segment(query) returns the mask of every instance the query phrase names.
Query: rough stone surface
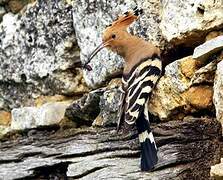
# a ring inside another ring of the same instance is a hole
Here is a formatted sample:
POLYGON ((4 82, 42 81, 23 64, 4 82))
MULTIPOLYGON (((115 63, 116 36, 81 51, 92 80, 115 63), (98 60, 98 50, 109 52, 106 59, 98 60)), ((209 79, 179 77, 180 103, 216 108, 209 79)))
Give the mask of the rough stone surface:
POLYGON ((0 7, 0 21, 1 23, 2 19, 3 16, 6 12, 5 8, 1 6, 0 7))
MULTIPOLYGON (((162 120, 169 120, 173 117, 181 119, 187 115, 185 114, 196 112, 202 109, 211 109, 212 105, 212 96, 213 92, 211 87, 207 86, 208 87, 198 86, 204 82, 201 75, 199 76, 197 72, 202 68, 200 62, 196 63, 189 55, 189 57, 183 58, 172 63, 166 66, 165 71, 165 75, 162 77, 160 79, 152 94, 151 99, 149 103, 149 110, 153 115, 157 116, 162 120), (195 81, 198 83, 195 85, 199 87, 193 87, 195 81), (201 77, 199 81, 194 77, 201 77), (197 76, 194 75, 197 73, 197 76)), ((214 64, 205 66, 207 70, 213 70, 214 64)), ((215 71, 211 71, 212 74, 215 71)), ((215 63, 218 61, 216 59, 215 63)), ((210 71, 205 71, 209 72, 210 75, 210 71)), ((199 72, 205 72, 204 71, 199 72)))
MULTIPOLYGON (((188 108, 187 101, 180 95, 184 92, 189 88, 190 84, 190 79, 183 74, 181 70, 182 70, 182 67, 187 68, 188 66, 191 67, 191 56, 189 56, 189 57, 178 60, 166 66, 165 71, 165 75, 162 77, 160 79, 152 94, 151 101, 150 99, 149 106, 149 110, 153 115, 157 116, 162 120, 167 119, 176 112, 189 109, 188 108)), ((190 72, 190 76, 195 73, 196 67, 195 69, 195 65, 193 68, 188 68, 192 70, 190 72)))
POLYGON ((194 49, 193 58, 199 60, 204 61, 213 54, 223 49, 223 35, 210 40, 199 46, 194 49))
POLYGON ((35 1, 36 0, 9 0, 7 4, 7 8, 8 8, 10 12, 14 13, 18 13, 20 11, 29 3, 31 3, 35 1))
POLYGON ((9 112, 4 111, 0 111, 0 125, 7 126, 11 123, 11 113, 9 112))
POLYGON ((11 113, 9 112, 4 111, 0 111, 0 139, 6 134, 10 131, 11 117, 11 113))
POLYGON ((180 65, 181 70, 183 75, 186 77, 191 79, 196 72, 202 64, 198 61, 192 58, 192 56, 189 56, 184 58, 180 61, 182 61, 180 65))
POLYGON ((219 31, 213 31, 209 33, 207 34, 209 35, 207 35, 205 40, 208 41, 217 37, 223 35, 223 31, 221 30, 219 31))
POLYGON ((100 100, 100 96, 103 94, 104 90, 105 89, 99 89, 97 90, 89 92, 91 93, 86 94, 80 99, 73 102, 66 110, 65 116, 69 119, 74 121, 78 124, 81 125, 86 124, 90 124, 90 126, 95 118, 96 118, 100 111, 99 104, 100 100))
POLYGON ((118 117, 117 114, 119 108, 119 103, 121 95, 121 91, 117 88, 112 88, 114 89, 110 89, 106 90, 100 98, 100 102, 99 105, 100 109, 100 113, 97 117, 93 123, 94 126, 103 126, 103 127, 115 125, 117 122, 118 117))
POLYGON ((153 172, 145 173, 140 172, 139 163, 140 163, 139 144, 135 132, 128 136, 117 133, 114 128, 98 129, 88 129, 59 132, 60 133, 52 133, 45 131, 38 132, 33 130, 27 133, 26 137, 21 137, 15 140, 11 140, 7 142, 2 142, 0 148, 0 175, 1 179, 66 179, 79 179, 83 180, 88 179, 130 179, 134 180, 141 179, 149 180, 164 179, 193 179, 206 180, 210 178, 210 170, 212 165, 220 162, 220 152, 219 139, 221 135, 221 126, 219 122, 213 119, 206 119, 192 118, 184 121, 173 121, 152 126, 159 151, 158 152, 159 161, 153 172))
POLYGON ((78 124, 80 125, 85 123, 89 125, 105 127, 108 126, 112 126, 116 124, 117 118, 117 114, 119 106, 121 93, 119 89, 119 88, 121 84, 121 79, 119 78, 114 78, 116 79, 112 79, 106 87, 95 90, 90 92, 91 93, 86 94, 80 99, 76 100, 67 108, 66 113, 66 117, 74 121, 78 124))
POLYGON ((36 107, 29 107, 17 108, 12 110, 12 117, 11 128, 15 130, 21 130, 35 128, 41 126, 46 126, 58 124, 63 118, 65 113, 66 108, 69 106, 70 102, 58 102, 54 103, 48 103, 38 108, 36 107))
POLYGON ((68 100, 68 98, 62 95, 55 95, 53 96, 40 96, 36 99, 35 100, 35 106, 38 107, 39 107, 47 103, 59 102, 63 101, 68 100))
POLYGON ((213 104, 213 100, 212 102, 213 96, 213 88, 209 86, 194 86, 196 87, 192 87, 187 91, 183 94, 188 104, 189 104, 198 109, 211 109, 211 108, 213 104))
POLYGON ((0 140, 3 136, 4 138, 4 134, 5 136, 9 131, 10 133, 11 128, 7 126, 4 126, 0 125, 0 140))
POLYGON ((10 13, 5 15, 1 24, 0 25, 0 100, 0 109, 11 109, 23 105, 28 106, 32 105, 31 99, 35 98, 41 95, 68 94, 74 94, 75 90, 81 81, 79 76, 75 81, 76 74, 80 74, 79 70, 75 70, 76 64, 79 60, 79 51, 76 42, 72 16, 71 6, 65 4, 64 0, 52 1, 54 0, 44 1, 39 0, 33 5, 28 5, 27 9, 22 15, 14 15, 10 13))
POLYGON ((194 73, 193 77, 191 79, 191 85, 204 84, 208 84, 213 85, 215 76, 215 72, 217 68, 217 64, 221 61, 222 57, 217 57, 217 58, 206 65, 202 67, 194 73))
MULTIPOLYGON (((155 45, 163 46, 163 41, 159 27, 160 17, 159 15, 160 5, 158 1, 153 1, 149 0, 143 1, 134 0, 126 1, 128 0, 108 1, 110 2, 104 0, 100 1, 94 1, 78 0, 73 3, 74 10, 73 14, 74 24, 79 45, 81 49, 81 61, 86 62, 87 58, 92 51, 101 43, 101 39, 102 33, 106 26, 110 24, 117 16, 119 14, 123 13, 131 8, 133 8, 137 5, 143 8, 145 12, 143 16, 130 28, 130 31, 148 40, 152 41, 155 45)), ((112 76, 121 73, 123 65, 121 58, 109 51, 104 49, 91 61, 92 71, 85 71, 84 74, 87 84, 93 87, 97 87, 101 85, 112 76)))
POLYGON ((222 124, 223 127, 223 61, 222 61, 218 64, 217 68, 214 84, 214 94, 213 99, 216 111, 216 116, 218 121, 219 120, 222 124))
POLYGON ((6 5, 4 4, 8 3, 9 0, 0 0, 0 5, 6 5))
POLYGON ((106 87, 103 94, 100 96, 100 100, 99 104, 100 112, 94 121, 92 125, 94 126, 98 126, 103 127, 112 126, 117 123, 117 114, 120 102, 120 96, 121 94, 120 90, 121 82, 121 78, 114 78, 116 79, 112 79, 106 87))
POLYGON ((211 167, 211 177, 215 180, 222 180, 223 178, 223 159, 222 157, 221 161, 222 162, 211 167))
POLYGON ((185 0, 183 1, 166 0, 162 1, 163 9, 162 14, 161 29, 163 34, 169 42, 170 41, 176 44, 180 44, 182 43, 190 45, 197 42, 202 42, 205 38, 207 32, 216 29, 220 29, 223 25, 223 2, 220 0, 215 1, 215 0, 185 0))
MULTIPOLYGON (((158 116, 161 120, 165 120, 170 118, 172 115, 177 113, 183 110, 185 110, 189 109, 189 108, 186 101, 181 95, 181 94, 178 90, 173 88, 173 82, 175 81, 171 81, 171 78, 166 77, 162 77, 154 90, 152 94, 151 99, 149 102, 149 112, 156 116, 158 116), (167 95, 168 93, 168 97, 167 95)), ((181 84, 184 85, 186 84, 181 84)))

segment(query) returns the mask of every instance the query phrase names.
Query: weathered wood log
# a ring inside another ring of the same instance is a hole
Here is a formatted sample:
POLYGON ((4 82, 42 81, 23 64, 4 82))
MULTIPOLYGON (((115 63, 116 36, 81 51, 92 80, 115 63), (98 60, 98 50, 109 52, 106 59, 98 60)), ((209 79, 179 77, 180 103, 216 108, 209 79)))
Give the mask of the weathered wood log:
POLYGON ((192 118, 185 121, 173 121, 154 125, 153 130, 157 144, 159 148, 159 162, 153 172, 145 173, 140 172, 139 165, 139 157, 138 142, 136 132, 126 135, 117 134, 115 128, 95 129, 90 128, 82 130, 74 129, 63 131, 52 132, 38 131, 31 131, 26 136, 0 143, 0 179, 52 179, 50 178, 69 179, 155 179, 210 179, 210 166, 216 163, 220 160, 220 147, 221 127, 220 123, 213 119, 192 118))

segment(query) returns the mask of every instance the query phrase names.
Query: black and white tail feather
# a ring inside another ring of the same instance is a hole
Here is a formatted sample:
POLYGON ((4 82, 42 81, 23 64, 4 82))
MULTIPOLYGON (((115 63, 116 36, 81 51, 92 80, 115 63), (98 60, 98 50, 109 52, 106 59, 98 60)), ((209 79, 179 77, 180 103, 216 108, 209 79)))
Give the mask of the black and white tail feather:
POLYGON ((150 127, 149 121, 144 117, 144 114, 140 114, 142 115, 136 120, 136 125, 138 130, 139 136, 139 140, 141 148, 141 170, 144 171, 148 171, 153 169, 158 160, 157 153, 157 149, 153 135, 151 130, 150 127))
POLYGON ((151 57, 147 57, 143 59, 137 64, 136 64, 128 74, 123 74, 122 83, 122 95, 120 113, 119 111, 118 131, 121 124, 127 123, 128 125, 132 125, 135 123, 138 130, 140 145, 141 143, 141 171, 148 171, 153 169, 158 160, 157 153, 157 149, 152 132, 150 128, 150 125, 147 105, 153 89, 155 85, 161 74, 161 61, 159 55, 154 55, 151 57))

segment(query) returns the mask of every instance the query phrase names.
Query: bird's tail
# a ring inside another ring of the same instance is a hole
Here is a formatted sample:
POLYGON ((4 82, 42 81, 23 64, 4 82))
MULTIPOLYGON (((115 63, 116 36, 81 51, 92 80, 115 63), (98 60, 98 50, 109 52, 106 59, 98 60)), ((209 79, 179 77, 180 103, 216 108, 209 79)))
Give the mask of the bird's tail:
POLYGON ((149 121, 145 119, 145 118, 142 112, 142 115, 137 119, 136 124, 138 131, 139 135, 139 139, 141 147, 141 170, 144 171, 149 171, 153 169, 156 164, 158 160, 157 153, 157 149, 152 132, 151 131, 149 121))

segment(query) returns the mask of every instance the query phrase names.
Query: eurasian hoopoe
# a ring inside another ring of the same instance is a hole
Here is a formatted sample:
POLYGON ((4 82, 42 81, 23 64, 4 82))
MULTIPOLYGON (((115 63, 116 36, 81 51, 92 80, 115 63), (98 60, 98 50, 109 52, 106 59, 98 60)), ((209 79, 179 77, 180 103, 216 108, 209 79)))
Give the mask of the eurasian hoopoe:
POLYGON ((122 80, 122 102, 119 114, 118 127, 122 126, 126 127, 134 125, 136 123, 139 135, 139 139, 141 146, 141 170, 146 171, 150 170, 154 167, 158 160, 157 153, 157 149, 152 132, 151 132, 149 120, 147 104, 151 94, 152 90, 154 87, 161 74, 161 69, 160 50, 154 46, 150 43, 142 39, 132 35, 127 32, 128 26, 136 20, 143 11, 136 8, 131 11, 125 13, 116 20, 108 27, 105 30, 103 34, 103 40, 102 44, 97 47, 89 57, 88 62, 84 66, 86 69, 91 70, 91 66, 87 65, 90 61, 102 48, 106 47, 110 49, 118 54, 124 58, 125 62, 123 75, 122 80))

